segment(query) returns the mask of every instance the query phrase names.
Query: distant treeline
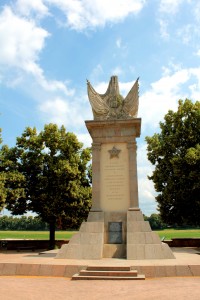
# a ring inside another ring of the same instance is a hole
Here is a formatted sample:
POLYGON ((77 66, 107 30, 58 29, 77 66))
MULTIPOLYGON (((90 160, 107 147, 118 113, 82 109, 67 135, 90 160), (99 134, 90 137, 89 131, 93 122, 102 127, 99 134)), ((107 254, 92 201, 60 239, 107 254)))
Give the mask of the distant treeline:
POLYGON ((0 230, 11 230, 15 231, 22 230, 28 230, 32 231, 32 230, 36 231, 45 230, 49 230, 49 225, 41 220, 42 219, 38 217, 28 216, 15 217, 11 216, 1 216, 0 219, 0 230))
MULTIPOLYGON (((32 230, 36 231, 43 230, 49 230, 49 228, 48 224, 42 221, 40 217, 26 216, 17 217, 11 216, 4 216, 0 217, 0 230, 32 230)), ((152 229, 155 230, 163 229, 167 227, 168 226, 161 221, 159 214, 152 214, 150 217, 144 216, 145 221, 149 221, 152 229)))
POLYGON ((156 213, 150 215, 152 216, 149 217, 144 215, 144 219, 145 221, 149 221, 150 225, 153 231, 154 230, 159 230, 164 229, 168 227, 167 224, 164 223, 161 219, 159 214, 154 214, 156 213))
MULTIPOLYGON (((36 217, 30 216, 23 216, 19 217, 9 216, 0 216, 0 230, 14 230, 12 231, 25 230, 36 231, 45 230, 49 230, 49 225, 41 220, 41 218, 37 216, 36 217)), ((181 227, 176 224, 174 224, 170 226, 162 221, 159 214, 154 213, 149 216, 150 217, 144 215, 144 219, 145 221, 149 221, 150 225, 153 230, 160 230, 171 227, 174 228, 194 228, 191 226, 186 225, 188 224, 183 224, 181 227)))

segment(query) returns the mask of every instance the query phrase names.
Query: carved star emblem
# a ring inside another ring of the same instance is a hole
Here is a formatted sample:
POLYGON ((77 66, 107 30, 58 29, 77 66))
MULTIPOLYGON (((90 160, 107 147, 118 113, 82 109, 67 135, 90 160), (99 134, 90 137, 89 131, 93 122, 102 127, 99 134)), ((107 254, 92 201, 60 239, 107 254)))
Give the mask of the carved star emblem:
POLYGON ((113 148, 110 150, 107 151, 110 153, 110 158, 114 158, 115 157, 119 158, 119 153, 122 151, 119 149, 117 149, 114 145, 113 148))

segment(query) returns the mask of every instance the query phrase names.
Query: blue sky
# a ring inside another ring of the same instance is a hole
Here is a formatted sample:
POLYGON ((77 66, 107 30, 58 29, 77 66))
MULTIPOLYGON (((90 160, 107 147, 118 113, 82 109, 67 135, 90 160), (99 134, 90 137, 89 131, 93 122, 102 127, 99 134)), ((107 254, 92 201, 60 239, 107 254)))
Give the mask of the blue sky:
POLYGON ((111 75, 118 75, 120 90, 123 95, 127 94, 136 79, 140 76, 140 103, 138 116, 142 118, 142 129, 141 136, 138 140, 138 174, 140 207, 147 216, 156 211, 155 193, 152 182, 147 179, 147 175, 151 175, 152 167, 146 157, 146 150, 145 137, 159 131, 159 123, 170 108, 176 111, 178 100, 188 98, 194 101, 199 100, 200 90, 200 1, 194 0, 66 0, 24 0, 8 1, 0 0, 0 126, 3 131, 3 143, 14 146, 16 137, 21 135, 26 126, 35 126, 39 130, 43 129, 44 124, 52 122, 60 125, 64 124, 68 131, 74 132, 85 145, 89 146, 91 142, 90 136, 87 132, 84 121, 93 119, 86 88, 86 79, 88 79, 99 93, 105 93, 111 75))

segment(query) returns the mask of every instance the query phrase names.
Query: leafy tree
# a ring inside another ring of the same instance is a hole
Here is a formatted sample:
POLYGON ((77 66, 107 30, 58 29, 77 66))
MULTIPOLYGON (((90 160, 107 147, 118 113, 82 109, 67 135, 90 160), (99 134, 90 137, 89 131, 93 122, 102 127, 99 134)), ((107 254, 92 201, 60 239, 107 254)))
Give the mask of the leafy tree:
POLYGON ((154 230, 163 229, 167 227, 168 226, 164 223, 163 222, 159 214, 153 213, 148 219, 148 220, 150 224, 152 229, 154 230))
MULTIPOLYGON (((21 185, 24 181, 25 179, 23 175, 19 172, 18 171, 15 164, 16 163, 11 160, 10 161, 10 156, 11 152, 9 150, 8 146, 4 145, 0 148, 0 212, 5 205, 5 203, 7 198, 11 199, 15 199, 24 196, 24 190, 21 185)), ((2 140, 0 135, 0 145, 2 142, 2 140)), ((0 132, 1 134, 1 129, 0 132)))
POLYGON ((54 124, 45 125, 43 132, 37 133, 36 128, 27 127, 21 137, 17 138, 16 147, 10 149, 7 156, 12 162, 18 172, 26 179, 20 183, 23 187, 24 194, 17 197, 11 197, 7 194, 6 203, 7 207, 14 215, 23 214, 28 211, 32 211, 38 214, 44 222, 48 223, 50 227, 50 248, 53 248, 55 243, 55 229, 57 224, 61 228, 78 227, 82 221, 86 218, 90 208, 91 202, 91 189, 88 176, 87 175, 88 163, 91 158, 90 149, 82 149, 82 145, 74 134, 66 132, 63 125, 60 129, 54 124))
POLYGON ((200 225, 200 196, 200 137, 200 102, 193 103, 187 99, 184 101, 180 100, 179 103, 178 110, 174 112, 170 110, 164 117, 164 122, 160 122, 160 126, 161 132, 155 134, 151 137, 146 137, 147 144, 148 158, 153 165, 155 165, 155 169, 149 179, 153 181, 158 194, 156 198, 161 217, 166 224, 174 224, 181 225, 185 224, 192 225, 200 225))
POLYGON ((167 224, 164 223, 161 218, 159 214, 154 213, 150 215, 150 217, 144 215, 144 220, 149 222, 152 229, 155 230, 163 229, 167 227, 167 224))
MULTIPOLYGON (((2 171, 3 171, 2 168, 2 159, 3 161, 2 149, 0 149, 0 211, 1 211, 4 205, 6 196, 4 185, 5 183, 5 176, 2 171)), ((0 146, 2 142, 1 133, 1 127, 0 129, 0 146)))

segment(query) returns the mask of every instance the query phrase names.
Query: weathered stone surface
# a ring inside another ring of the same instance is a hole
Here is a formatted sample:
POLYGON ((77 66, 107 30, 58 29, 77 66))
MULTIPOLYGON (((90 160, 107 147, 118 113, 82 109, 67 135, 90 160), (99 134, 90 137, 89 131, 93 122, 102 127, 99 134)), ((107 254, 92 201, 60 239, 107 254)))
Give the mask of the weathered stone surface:
POLYGON ((151 228, 150 227, 149 222, 145 221, 129 221, 131 222, 127 222, 127 232, 151 232, 151 228))
POLYGON ((103 244, 99 245, 101 244, 94 244, 90 245, 80 245, 82 246, 81 249, 81 258, 84 259, 100 259, 102 258, 103 250, 103 244))
POLYGON ((144 221, 144 219, 143 215, 141 211, 128 211, 127 214, 127 222, 136 221, 144 221))
POLYGON ((104 222, 104 212, 96 212, 90 211, 88 217, 87 222, 104 222))
POLYGON ((200 276, 200 267, 197 265, 190 265, 189 267, 191 271, 191 272, 193 275, 194 276, 200 276))
POLYGON ((145 244, 145 233, 143 232, 127 232, 127 240, 129 244, 145 244))
POLYGON ((70 244, 80 244, 80 234, 79 233, 75 233, 71 238, 70 240, 70 244))
POLYGON ((191 271, 191 270, 188 265, 177 265, 176 268, 176 276, 193 276, 192 272, 191 271))
POLYGON ((102 245, 103 243, 103 236, 102 232, 100 233, 96 233, 90 232, 92 233, 84 232, 80 232, 80 244, 85 245, 94 245, 92 244, 102 245))
POLYGON ((104 223, 102 222, 83 222, 80 228, 80 232, 96 233, 99 233, 104 231, 104 223))
POLYGON ((168 245, 164 243, 162 243, 162 250, 164 253, 164 258, 169 259, 175 259, 175 257, 173 253, 168 245))
POLYGON ((126 258, 126 245, 124 244, 104 244, 103 251, 103 257, 106 258, 126 258))

